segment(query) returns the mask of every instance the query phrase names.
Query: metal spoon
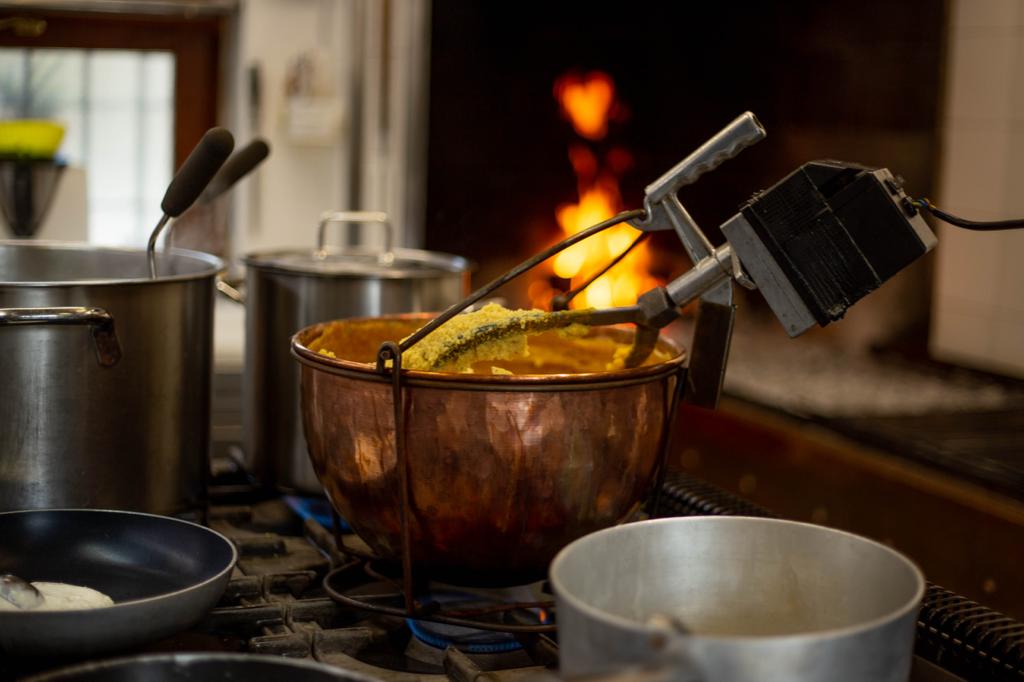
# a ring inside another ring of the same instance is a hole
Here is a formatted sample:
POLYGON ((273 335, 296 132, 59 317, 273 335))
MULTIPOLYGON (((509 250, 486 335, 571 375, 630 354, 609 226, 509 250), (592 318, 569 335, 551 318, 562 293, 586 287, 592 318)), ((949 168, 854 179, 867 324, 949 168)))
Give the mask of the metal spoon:
POLYGON ((27 581, 17 576, 10 574, 1 574, 0 579, 0 597, 17 607, 26 610, 35 608, 43 604, 43 597, 39 591, 27 581))

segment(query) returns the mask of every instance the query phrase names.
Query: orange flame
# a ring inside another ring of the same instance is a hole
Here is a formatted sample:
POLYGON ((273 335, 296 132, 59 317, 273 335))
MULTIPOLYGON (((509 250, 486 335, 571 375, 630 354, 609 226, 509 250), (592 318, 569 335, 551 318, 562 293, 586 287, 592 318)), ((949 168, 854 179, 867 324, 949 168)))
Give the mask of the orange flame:
POLYGON ((614 85, 610 76, 601 72, 592 72, 585 77, 570 74, 557 79, 554 88, 554 94, 578 134, 590 140, 600 140, 606 136, 608 123, 614 100, 614 85))
MULTIPOLYGON (((578 203, 562 205, 556 209, 556 219, 563 232, 563 238, 613 216, 623 208, 617 178, 632 162, 627 150, 615 148, 608 152, 602 162, 591 148, 584 144, 573 144, 569 150, 569 159, 577 176, 579 197, 578 203)), ((593 72, 584 77, 573 75, 560 77, 556 82, 554 92, 564 112, 579 135, 589 140, 601 140, 606 136, 610 117, 617 105, 613 81, 606 73, 593 72)), ((618 264, 591 284, 572 301, 572 308, 598 308, 633 304, 640 293, 659 284, 649 273, 650 258, 646 244, 641 244, 618 264)), ((639 233, 625 224, 620 224, 573 246, 557 255, 550 264, 556 277, 569 280, 574 289, 629 247, 639 233)), ((556 293, 546 281, 538 280, 531 283, 527 292, 534 307, 546 307, 556 293)))

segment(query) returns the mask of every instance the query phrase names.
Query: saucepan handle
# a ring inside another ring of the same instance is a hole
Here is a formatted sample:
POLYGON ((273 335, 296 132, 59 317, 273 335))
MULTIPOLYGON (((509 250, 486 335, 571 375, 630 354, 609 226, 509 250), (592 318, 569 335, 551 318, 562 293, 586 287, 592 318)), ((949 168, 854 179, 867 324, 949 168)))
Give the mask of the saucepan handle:
POLYGON ((245 304, 246 300, 246 296, 244 288, 244 279, 230 279, 222 277, 218 277, 215 285, 218 292, 225 297, 236 303, 245 304))
POLYGON ((91 326, 98 363, 104 367, 111 367, 117 364, 123 355, 115 331, 114 318, 105 309, 97 307, 48 307, 46 308, 0 308, 0 326, 15 325, 84 325, 91 326))
POLYGON ((326 254, 325 246, 326 228, 329 223, 355 224, 370 223, 375 223, 383 226, 385 239, 384 248, 380 256, 380 260, 390 262, 393 258, 394 231, 386 213, 378 211, 335 211, 322 214, 318 229, 317 246, 316 253, 322 257, 326 254))

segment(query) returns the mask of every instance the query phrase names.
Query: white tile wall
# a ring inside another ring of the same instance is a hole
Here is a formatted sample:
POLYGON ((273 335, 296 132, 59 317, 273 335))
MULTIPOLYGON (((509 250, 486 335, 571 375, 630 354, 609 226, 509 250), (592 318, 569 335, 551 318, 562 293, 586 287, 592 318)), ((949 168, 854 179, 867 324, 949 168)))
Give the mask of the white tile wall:
MULTIPOLYGON (((937 251, 937 268, 939 275, 936 282, 936 297, 960 304, 968 304, 980 308, 992 308, 995 304, 999 287, 1001 236, 993 233, 973 233, 942 224, 939 229, 939 247, 937 251)), ((959 212, 978 217, 979 212, 959 208, 957 204, 949 203, 949 211, 959 212)))
POLYGON ((1006 194, 1005 181, 1010 162, 1009 134, 1008 129, 973 127, 974 119, 950 119, 943 133, 942 174, 939 191, 945 208, 976 214, 980 212, 998 213, 1006 194))
POLYGON ((1009 115, 1012 99, 1011 92, 1007 85, 1012 81, 1017 35, 1014 29, 1008 30, 1001 25, 988 28, 975 27, 969 30, 953 31, 949 46, 947 115, 952 119, 967 119, 974 122, 994 123, 1005 127, 1009 115))
POLYGON ((1013 25, 1018 25, 1021 15, 1019 8, 1020 0, 956 0, 953 4, 951 15, 952 27, 956 29, 971 28, 986 28, 1013 25))
POLYGON ((938 352, 948 361, 975 364, 975 359, 987 357, 991 346, 991 335, 988 329, 991 317, 990 312, 948 302, 944 307, 943 314, 933 321, 933 333, 936 338, 933 342, 933 352, 938 352))
POLYGON ((996 365, 1005 364, 1005 371, 1012 372, 1020 372, 1020 355, 1024 346, 1024 314, 1002 316, 996 320, 992 342, 992 360, 996 365))
MULTIPOLYGON (((1019 0, 954 0, 951 13, 941 181, 936 202, 951 212, 980 220, 1024 216, 1024 117, 1024 3, 1019 0)), ((932 353, 939 359, 1024 377, 1024 232, 976 233, 942 225, 939 232, 931 345, 932 353)))

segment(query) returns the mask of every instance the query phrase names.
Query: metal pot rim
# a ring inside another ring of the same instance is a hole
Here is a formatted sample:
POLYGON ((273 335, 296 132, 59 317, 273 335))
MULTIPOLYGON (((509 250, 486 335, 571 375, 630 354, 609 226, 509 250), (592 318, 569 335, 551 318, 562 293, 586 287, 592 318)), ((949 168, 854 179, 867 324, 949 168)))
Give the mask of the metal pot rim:
POLYGON ((324 250, 325 257, 318 256, 317 249, 301 249, 289 248, 249 253, 241 259, 246 266, 262 270, 297 275, 335 279, 346 278, 426 279, 467 272, 473 270, 473 263, 467 259, 453 254, 415 249, 395 248, 391 254, 394 258, 393 264, 373 260, 383 255, 381 251, 368 249, 340 249, 329 247, 324 250), (409 263, 421 264, 421 267, 402 267, 409 263))
POLYGON ((338 679, 348 679, 354 681, 375 682, 376 678, 372 678, 361 672, 347 669, 339 669, 317 661, 275 656, 254 656, 249 653, 221 652, 204 651, 190 652, 178 652, 150 653, 89 661, 58 668, 25 678, 25 682, 46 682, 54 680, 74 679, 80 673, 108 672, 124 666, 139 664, 144 665, 170 663, 186 665, 195 662, 222 662, 226 663, 243 662, 253 662, 295 672, 322 672, 338 679))
MULTIPOLYGON (((196 280, 213 276, 225 269, 224 260, 210 254, 186 249, 172 248, 157 254, 158 268, 163 255, 168 254, 205 263, 208 267, 198 272, 173 275, 161 275, 156 277, 108 278, 70 280, 26 281, 0 281, 0 286, 9 287, 57 287, 80 286, 109 286, 130 284, 147 285, 196 280)), ((123 247, 98 246, 80 242, 71 242, 40 240, 0 240, 0 247, 15 247, 21 249, 53 250, 126 254, 137 255, 141 263, 146 263, 147 251, 143 249, 123 247)))
MULTIPOLYGON (((613 371, 563 374, 487 375, 462 374, 402 369, 403 382, 406 386, 470 390, 571 390, 645 383, 655 378, 678 372, 686 358, 686 352, 668 340, 663 338, 658 341, 672 348, 677 354, 663 363, 613 371)), ((366 381, 390 383, 391 377, 377 372, 375 365, 334 358, 310 350, 300 339, 325 326, 337 322, 348 322, 373 319, 433 319, 433 314, 411 313, 411 314, 327 321, 303 328, 293 335, 291 341, 291 354, 302 364, 320 371, 366 381)))
POLYGON ((845 627, 782 635, 679 635, 701 641, 740 644, 809 640, 838 639, 866 632, 898 620, 920 607, 926 588, 925 577, 916 564, 903 554, 877 541, 852 533, 815 524, 774 518, 739 516, 694 516, 653 519, 609 527, 584 536, 572 542, 559 551, 550 565, 549 578, 553 589, 558 597, 571 603, 573 607, 591 618, 613 627, 644 631, 654 634, 665 634, 665 628, 650 624, 634 621, 599 609, 580 599, 561 584, 558 574, 559 565, 566 561, 568 553, 596 536, 619 533, 632 526, 643 525, 696 523, 756 523, 772 525, 800 526, 831 534, 842 535, 876 547, 896 557, 913 573, 917 585, 913 597, 906 603, 884 615, 872 620, 845 627))
MULTIPOLYGON (((89 612, 101 610, 106 613, 133 608, 140 604, 163 601, 178 595, 196 591, 210 584, 215 583, 231 573, 237 563, 239 555, 234 543, 221 533, 205 526, 171 516, 123 510, 79 508, 51 508, 49 509, 35 509, 0 512, 0 516, 61 512, 87 513, 140 516, 192 526, 206 532, 222 541, 230 550, 231 558, 225 567, 212 576, 200 582, 172 591, 144 598, 117 602, 112 605, 88 609, 89 612)), ((81 609, 64 610, 32 611, 17 611, 18 618, 52 618, 72 613, 86 611, 81 609)))

